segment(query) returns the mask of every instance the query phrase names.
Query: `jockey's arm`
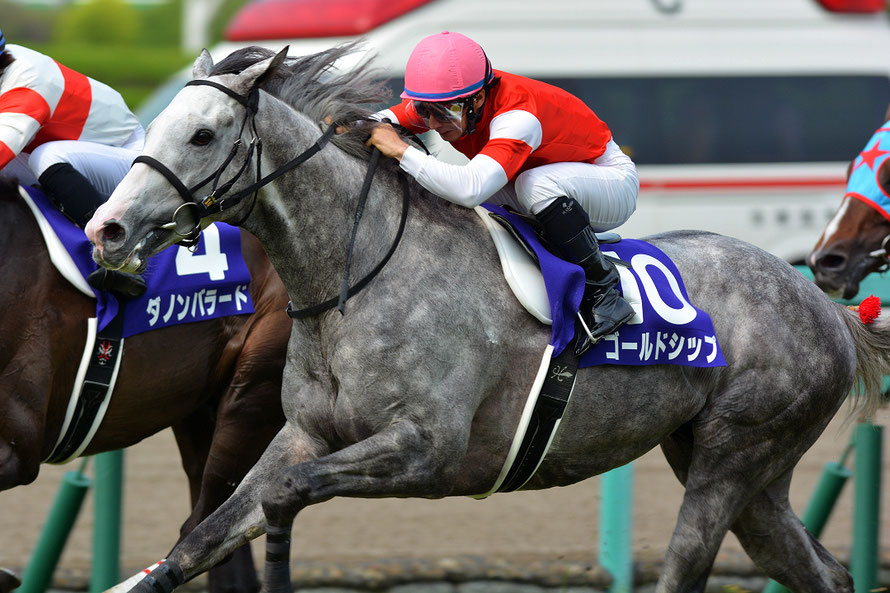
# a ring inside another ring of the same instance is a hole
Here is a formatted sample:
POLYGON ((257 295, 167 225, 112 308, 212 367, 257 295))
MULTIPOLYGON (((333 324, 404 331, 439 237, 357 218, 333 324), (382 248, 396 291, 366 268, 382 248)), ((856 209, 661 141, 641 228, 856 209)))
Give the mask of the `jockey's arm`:
MULTIPOLYGON (((459 165, 444 162, 405 143, 390 126, 379 126, 372 131, 372 143, 380 149, 382 154, 400 160, 400 167, 415 178, 423 187, 442 198, 464 207, 474 207, 479 205, 507 184, 509 178, 504 166, 493 157, 483 153, 475 156, 467 164, 459 165)), ((398 109, 401 105, 389 110, 385 110, 376 115, 381 119, 386 118, 401 124, 399 114, 405 114, 404 110, 398 109)), ((413 131, 426 131, 408 118, 402 125, 413 131)), ((517 170, 529 152, 524 153, 516 167, 517 170)), ((499 138, 490 143, 497 146, 499 138)))
POLYGON ((42 124, 49 119, 49 107, 40 95, 30 89, 19 87, 0 94, 0 170, 4 167, 18 155, 36 135, 42 124))

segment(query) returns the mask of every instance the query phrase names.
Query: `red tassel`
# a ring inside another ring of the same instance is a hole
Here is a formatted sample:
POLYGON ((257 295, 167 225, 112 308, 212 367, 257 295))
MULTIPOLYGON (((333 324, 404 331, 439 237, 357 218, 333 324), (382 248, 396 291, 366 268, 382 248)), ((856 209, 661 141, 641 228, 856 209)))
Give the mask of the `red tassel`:
POLYGON ((881 312, 881 304, 880 299, 872 295, 862 301, 859 307, 859 316, 861 321, 865 324, 870 324, 876 319, 877 319, 881 312))

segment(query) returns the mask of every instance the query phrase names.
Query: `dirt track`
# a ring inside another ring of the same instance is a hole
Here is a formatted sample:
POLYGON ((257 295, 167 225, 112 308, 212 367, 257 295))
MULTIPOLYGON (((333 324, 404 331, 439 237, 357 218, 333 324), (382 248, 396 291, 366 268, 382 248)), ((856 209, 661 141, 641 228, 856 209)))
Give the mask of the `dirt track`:
MULTIPOLYGON (((295 523, 293 557, 304 560, 345 561, 396 557, 429 558, 470 555, 516 558, 537 554, 553 558, 586 558, 596 563, 599 479, 594 479, 572 486, 548 491, 499 495, 483 501, 462 498, 436 501, 416 500, 333 500, 306 510, 295 523)), ((126 472, 122 568, 130 575, 163 557, 177 537, 179 525, 188 512, 188 496, 171 433, 166 431, 130 449, 125 456, 126 472)), ((656 560, 664 554, 683 492, 657 449, 635 462, 633 543, 638 559, 656 560)), ((76 463, 61 467, 45 466, 36 483, 0 494, 0 565, 20 571, 25 565, 64 472, 76 470, 76 463)), ((827 461, 838 460, 851 434, 836 419, 798 467, 792 487, 792 505, 801 514, 827 461)), ((60 563, 60 571, 69 577, 89 574, 91 551, 92 498, 89 494, 60 563)), ((851 543, 853 486, 850 480, 821 538, 830 550, 846 561, 851 543)), ((720 558, 736 557, 741 547, 731 534, 724 543, 720 558)), ((882 517, 882 549, 890 547, 890 519, 885 511, 882 517)), ((884 468, 890 465, 890 437, 884 437, 884 468)), ((254 542, 255 558, 261 563, 263 538, 254 542)), ((881 502, 886 510, 890 495, 885 486, 881 502)), ((890 414, 882 411, 877 421, 886 425, 890 414)))

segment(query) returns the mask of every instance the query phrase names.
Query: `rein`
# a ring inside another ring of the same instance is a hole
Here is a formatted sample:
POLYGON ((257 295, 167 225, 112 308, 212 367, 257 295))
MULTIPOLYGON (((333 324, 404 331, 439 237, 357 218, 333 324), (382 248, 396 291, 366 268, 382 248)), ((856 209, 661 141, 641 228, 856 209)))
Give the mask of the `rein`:
MULTIPOLYGON (((293 319, 301 319, 314 316, 336 307, 343 315, 345 308, 345 301, 361 291, 383 268, 392 256, 401 240, 406 224, 409 207, 409 197, 410 193, 407 178, 400 171, 399 178, 403 191, 402 213, 399 226, 391 247, 374 269, 354 285, 347 289, 348 281, 349 263, 352 251, 352 242, 350 246, 350 250, 340 295, 313 306, 297 310, 292 309, 292 303, 288 302, 286 309, 287 315, 293 319)), ((361 213, 357 208, 356 219, 353 231, 353 242, 361 213)), ((373 169, 369 169, 369 173, 366 177, 366 185, 368 185, 373 169)), ((363 198, 360 202, 360 209, 364 202, 363 198)))
MULTIPOLYGON (((245 215, 237 225, 242 224, 253 210, 259 189, 297 167, 322 150, 336 131, 337 125, 332 122, 315 143, 291 160, 263 178, 261 171, 262 142, 256 129, 255 119, 258 109, 259 91, 254 88, 246 98, 225 86, 210 80, 192 80, 186 86, 208 85, 233 98, 245 107, 245 114, 238 136, 225 160, 214 172, 191 188, 187 187, 169 168, 155 158, 145 155, 138 156, 132 164, 143 163, 161 173, 177 191, 184 203, 174 211, 172 222, 161 226, 167 230, 172 230, 183 239, 178 242, 190 248, 196 247, 201 233, 200 223, 203 218, 238 204, 247 196, 253 194, 253 202, 245 215), (244 163, 228 181, 219 186, 222 174, 239 151, 243 143, 241 137, 249 121, 254 136, 249 145, 244 163), (229 196, 224 197, 245 172, 255 151, 257 155, 256 182, 229 196), (198 199, 194 192, 213 181, 210 193, 198 199)), ((336 305, 341 314, 345 314, 345 302, 365 287, 383 268, 396 250, 405 229, 409 206, 409 189, 407 180, 401 172, 399 177, 403 190, 403 199, 400 223, 391 247, 375 268, 352 287, 348 285, 350 267, 357 232, 380 156, 379 150, 374 148, 360 194, 350 241, 340 295, 314 306, 294 311, 290 301, 285 311, 293 319, 307 318, 328 310, 336 305)))

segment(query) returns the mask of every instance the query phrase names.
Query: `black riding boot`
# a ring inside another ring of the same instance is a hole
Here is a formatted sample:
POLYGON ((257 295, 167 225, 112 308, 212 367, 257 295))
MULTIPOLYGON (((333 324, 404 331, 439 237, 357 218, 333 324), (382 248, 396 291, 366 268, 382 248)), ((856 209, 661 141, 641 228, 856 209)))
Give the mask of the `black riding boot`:
POLYGON ((604 336, 612 333, 634 316, 634 309, 621 296, 616 287, 619 281, 619 274, 614 264, 602 255, 593 229, 589 223, 589 216, 575 199, 560 197, 535 217, 543 227, 545 238, 559 249, 567 260, 582 267, 586 275, 585 291, 580 308, 581 315, 589 330, 587 340, 581 342, 578 348, 579 352, 584 351, 604 336))
MULTIPOLYGON (((52 199, 60 210, 79 227, 84 228, 97 208, 103 204, 105 200, 86 178, 69 163, 58 163, 51 166, 41 174, 38 180, 41 187, 52 199)), ((111 291, 123 297, 134 298, 143 294, 147 288, 141 275, 109 270, 101 267, 88 276, 87 282, 99 291, 111 291)))

